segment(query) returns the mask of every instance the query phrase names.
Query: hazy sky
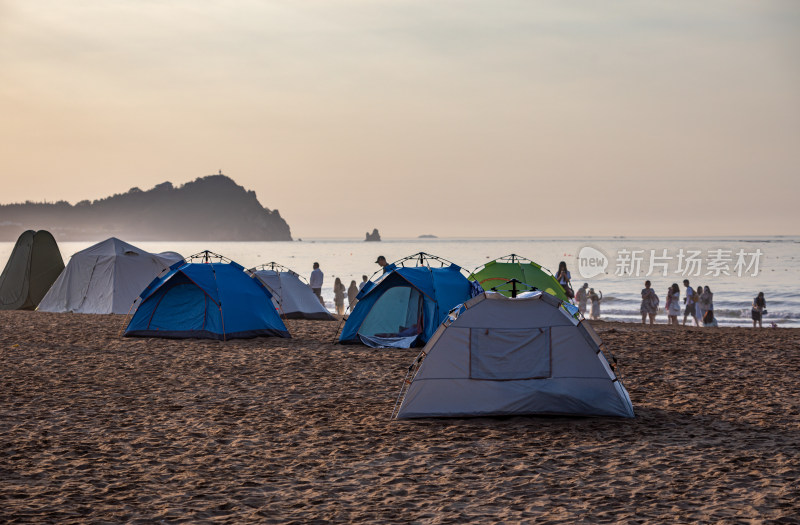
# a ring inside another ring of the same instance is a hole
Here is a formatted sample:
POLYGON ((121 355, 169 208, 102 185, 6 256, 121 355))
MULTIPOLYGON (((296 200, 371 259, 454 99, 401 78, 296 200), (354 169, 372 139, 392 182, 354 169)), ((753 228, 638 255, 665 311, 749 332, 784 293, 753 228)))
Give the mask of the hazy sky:
POLYGON ((297 1, 0 0, 0 158, 3 164, 0 202, 96 199, 137 186, 145 190, 165 180, 180 184, 220 170, 256 193, 264 206, 280 210, 296 237, 357 237, 377 226, 386 238, 432 233, 442 236, 677 235, 798 234, 800 221, 800 2, 794 1, 447 1, 429 0, 297 1))

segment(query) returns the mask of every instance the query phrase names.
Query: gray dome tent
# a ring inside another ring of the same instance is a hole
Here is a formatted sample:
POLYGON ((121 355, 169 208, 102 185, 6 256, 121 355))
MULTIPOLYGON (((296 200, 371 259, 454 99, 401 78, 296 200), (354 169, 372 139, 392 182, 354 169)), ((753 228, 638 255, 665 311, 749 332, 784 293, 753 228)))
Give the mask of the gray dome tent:
POLYGON ((65 266, 55 239, 48 231, 42 230, 38 231, 28 230, 21 234, 16 243, 9 259, 0 277, 0 310, 34 310, 63 270, 65 266))
POLYGON ((320 301, 300 275, 290 269, 275 262, 271 262, 251 269, 247 271, 263 283, 271 291, 273 303, 283 319, 289 319, 335 320, 334 318, 320 301))
POLYGON ((38 310, 46 312, 68 312, 94 314, 127 314, 135 307, 133 303, 145 287, 171 265, 183 259, 181 255, 174 252, 166 252, 159 254, 151 253, 113 237, 73 254, 66 268, 40 302, 38 310))
POLYGON ((603 351, 603 344, 590 325, 581 319, 576 308, 546 293, 528 292, 510 299, 497 292, 484 292, 453 310, 424 348, 410 369, 413 379, 409 384, 405 382, 398 401, 397 418, 484 416, 536 414, 634 417, 633 407, 627 392, 613 371, 603 351))

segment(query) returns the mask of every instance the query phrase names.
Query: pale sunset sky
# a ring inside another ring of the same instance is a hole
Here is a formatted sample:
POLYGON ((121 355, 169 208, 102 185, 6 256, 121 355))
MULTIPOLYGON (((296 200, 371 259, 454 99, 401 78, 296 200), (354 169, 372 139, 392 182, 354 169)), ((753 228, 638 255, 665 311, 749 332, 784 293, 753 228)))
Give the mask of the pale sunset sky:
POLYGON ((2 164, 0 203, 93 199, 169 181, 177 185, 220 170, 257 195, 263 206, 280 210, 296 237, 359 237, 376 226, 386 238, 424 235, 485 237, 615 235, 674 236, 799 234, 800 217, 800 1, 526 1, 344 0, 302 1, 0 0, 0 157, 2 164))

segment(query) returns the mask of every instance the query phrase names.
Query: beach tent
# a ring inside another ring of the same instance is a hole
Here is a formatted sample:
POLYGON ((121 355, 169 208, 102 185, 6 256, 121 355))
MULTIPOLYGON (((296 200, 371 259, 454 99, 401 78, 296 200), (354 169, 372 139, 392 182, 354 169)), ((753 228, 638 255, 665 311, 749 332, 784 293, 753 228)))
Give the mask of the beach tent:
POLYGON ((74 254, 64 270, 39 305, 39 311, 56 312, 67 312, 97 314, 126 314, 130 312, 134 301, 142 290, 159 274, 182 257, 174 252, 154 254, 112 237, 74 254))
POLYGON ((11 255, 0 277, 0 310, 34 310, 65 267, 55 239, 49 232, 44 230, 37 231, 27 230, 20 235, 14 247, 11 255))
MULTIPOLYGON (((564 301, 569 301, 563 289, 553 275, 540 265, 528 259, 515 254, 511 254, 486 263, 470 275, 469 279, 478 282, 484 290, 490 291, 498 285, 503 286, 509 279, 514 279, 555 296, 564 301)), ((511 293, 506 289, 498 289, 497 291, 508 297, 511 293)))
POLYGON ((173 265, 167 273, 153 280, 140 294, 140 304, 123 335, 174 338, 201 338, 222 340, 263 336, 291 337, 273 305, 270 292, 262 282, 245 272, 243 266, 211 252, 204 252, 173 265))
POLYGON ((634 417, 633 407, 627 392, 609 364, 602 341, 588 323, 582 320, 574 306, 543 292, 526 292, 512 299, 495 292, 484 292, 450 314, 421 352, 411 369, 412 381, 404 383, 396 418, 484 416, 536 414, 634 417))
POLYGON ((265 284, 271 293, 273 303, 284 318, 296 319, 329 320, 335 319, 322 304, 307 283, 303 282, 297 273, 274 262, 247 270, 265 284))
MULTIPOLYGON (((470 298, 470 283, 462 273, 460 267, 447 261, 441 267, 435 268, 427 264, 415 267, 404 267, 394 263, 385 267, 381 276, 376 282, 368 281, 357 297, 358 301, 345 324, 338 342, 345 343, 362 343, 375 347, 407 348, 417 344, 423 344, 431 337, 450 309, 470 298)), ((427 263, 432 256, 428 256, 420 259, 427 263)), ((420 257, 418 254, 405 259, 420 257)))

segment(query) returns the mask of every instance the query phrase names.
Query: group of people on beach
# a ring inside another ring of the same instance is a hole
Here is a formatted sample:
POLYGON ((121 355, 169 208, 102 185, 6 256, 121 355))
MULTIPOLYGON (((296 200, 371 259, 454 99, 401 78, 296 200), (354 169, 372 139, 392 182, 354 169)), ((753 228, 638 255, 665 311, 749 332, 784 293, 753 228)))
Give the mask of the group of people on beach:
POLYGON ((367 276, 362 276, 362 283, 358 286, 355 280, 351 280, 350 285, 346 288, 339 277, 336 277, 333 288, 334 294, 334 302, 337 315, 344 315, 345 311, 345 294, 348 301, 350 312, 352 310, 357 302, 356 297, 363 286, 367 281, 367 276))
POLYGON ((555 277, 567 296, 577 302, 580 313, 585 316, 586 315, 588 303, 591 302, 590 319, 595 320, 600 318, 600 306, 603 296, 602 291, 595 292, 594 288, 590 288, 588 283, 584 283, 577 291, 573 291, 571 284, 571 273, 569 272, 565 261, 560 261, 555 277))
MULTIPOLYGON (((691 316, 695 326, 718 327, 718 322, 714 314, 713 294, 709 286, 698 286, 696 290, 692 288, 689 280, 684 280, 685 293, 683 300, 684 308, 681 308, 679 284, 674 283, 667 289, 666 296, 665 311, 668 317, 668 325, 679 326, 678 318, 683 309, 683 323, 684 327, 691 316)), ((640 310, 642 317, 642 324, 646 324, 648 317, 651 325, 654 324, 660 301, 655 291, 648 280, 641 292, 642 299, 640 310)), ((764 292, 760 292, 752 303, 751 314, 753 322, 753 327, 762 327, 762 317, 767 312, 764 292)))
MULTIPOLYGON (((713 294, 709 286, 698 286, 696 290, 691 287, 689 279, 682 282, 686 289, 683 300, 684 308, 681 307, 680 288, 678 284, 674 283, 668 287, 664 309, 668 317, 668 324, 678 326, 681 311, 683 311, 683 325, 685 326, 690 316, 696 326, 713 327, 719 326, 714 314, 713 294)), ((586 315, 587 303, 591 301, 590 319, 600 319, 600 303, 603 297, 601 292, 597 293, 586 283, 574 293, 571 284, 571 275, 567 268, 566 262, 561 261, 555 276, 569 298, 577 302, 578 308, 582 315, 586 315)), ((651 282, 647 280, 641 292, 642 299, 640 310, 642 317, 642 324, 647 324, 648 317, 651 325, 655 323, 655 319, 659 310, 660 300, 652 286, 651 282)), ((754 327, 761 328, 763 315, 767 313, 764 292, 760 292, 752 302, 751 313, 754 327)))
MULTIPOLYGON (((709 286, 698 286, 697 290, 693 289, 688 280, 684 280, 682 284, 686 287, 685 295, 683 299, 684 307, 681 307, 680 294, 680 288, 678 284, 674 283, 668 287, 664 310, 668 317, 668 325, 679 326, 678 318, 683 310, 683 325, 685 326, 689 317, 692 317, 695 326, 701 326, 712 327, 719 326, 714 315, 713 294, 709 286)), ((642 324, 646 324, 648 318, 651 325, 654 324, 659 307, 660 300, 652 286, 651 281, 647 280, 641 292, 642 299, 640 309, 642 317, 642 324)))
MULTIPOLYGON (((696 290, 690 285, 690 281, 685 279, 683 283, 685 290, 682 309, 679 284, 674 283, 668 287, 664 309, 668 317, 668 325, 679 326, 679 316, 683 310, 683 326, 692 318, 695 326, 716 327, 718 323, 714 315, 713 294, 709 286, 698 286, 696 290)), ((571 276, 565 261, 560 261, 555 277, 567 296, 576 302, 581 315, 586 315, 588 303, 591 303, 589 318, 595 320, 600 319, 600 304, 603 298, 602 290, 597 292, 585 282, 577 291, 573 291, 571 284, 571 276)), ((354 279, 346 288, 340 278, 336 277, 333 288, 336 313, 344 316, 346 296, 351 312, 357 301, 356 297, 368 280, 367 276, 363 275, 360 285, 354 279)), ((660 306, 660 300, 652 286, 651 281, 647 280, 641 292, 642 299, 640 309, 643 324, 653 325, 660 306)), ((759 292, 752 305, 751 314, 753 326, 761 328, 763 315, 767 313, 764 292, 759 292)), ((323 305, 324 303, 321 293, 323 275, 318 262, 314 262, 308 284, 323 305)), ((375 262, 383 268, 387 266, 386 258, 380 255, 375 262)))
MULTIPOLYGON (((352 280, 349 287, 345 287, 339 276, 335 278, 333 289, 334 293, 334 303, 337 315, 344 315, 345 311, 345 295, 347 298, 351 312, 357 301, 356 297, 368 280, 367 276, 363 274, 361 283, 357 285, 355 280, 352 280)), ((314 262, 312 271, 309 278, 309 286, 320 302, 324 305, 324 301, 321 292, 324 279, 324 275, 318 262, 314 262)))
POLYGON ((586 315, 588 303, 591 302, 591 307, 589 315, 591 320, 595 320, 600 318, 600 303, 603 297, 602 291, 595 292, 594 288, 590 288, 588 283, 584 283, 574 294, 574 298, 582 315, 586 315))

